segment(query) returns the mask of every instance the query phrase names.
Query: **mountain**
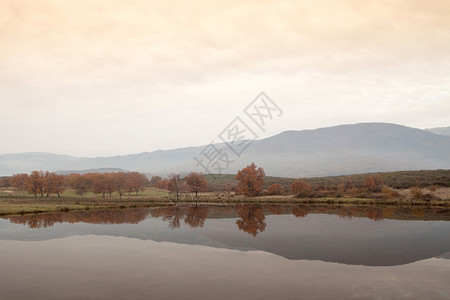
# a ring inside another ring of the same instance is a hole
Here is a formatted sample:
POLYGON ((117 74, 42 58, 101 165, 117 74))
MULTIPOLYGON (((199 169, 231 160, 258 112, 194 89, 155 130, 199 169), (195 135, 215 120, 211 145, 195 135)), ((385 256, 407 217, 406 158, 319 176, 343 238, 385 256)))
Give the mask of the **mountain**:
POLYGON ((450 136, 450 126, 446 127, 440 127, 425 129, 425 130, 436 134, 450 136))
MULTIPOLYGON (((223 173, 234 173, 239 169, 252 162, 264 168, 267 175, 277 176, 296 177, 337 175, 384 171, 431 169, 450 169, 450 136, 437 135, 428 131, 387 123, 361 123, 349 125, 343 125, 312 130, 286 131, 271 137, 255 141, 238 157, 230 152, 224 144, 217 144, 216 147, 228 151, 230 159, 234 161, 223 173)), ((7 175, 34 170, 74 170, 108 168, 118 168, 133 171, 164 175, 171 172, 180 172, 201 171, 194 160, 206 146, 140 153, 122 156, 87 158, 42 153, 0 154, 0 175, 7 175)))

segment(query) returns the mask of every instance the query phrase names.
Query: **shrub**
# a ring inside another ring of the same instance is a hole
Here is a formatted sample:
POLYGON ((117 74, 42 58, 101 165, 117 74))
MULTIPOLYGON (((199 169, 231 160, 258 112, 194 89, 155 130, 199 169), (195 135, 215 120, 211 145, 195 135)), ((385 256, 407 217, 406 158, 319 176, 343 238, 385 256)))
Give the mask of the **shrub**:
POLYGON ((273 184, 269 187, 268 191, 268 195, 281 195, 283 191, 283 186, 282 188, 281 184, 273 184))
POLYGON ((291 189, 293 194, 300 198, 306 198, 311 196, 312 189, 311 186, 303 181, 296 181, 292 184, 291 189))
POLYGON ((412 198, 418 200, 422 198, 423 197, 423 193, 421 188, 419 187, 412 187, 411 186, 410 191, 412 198))

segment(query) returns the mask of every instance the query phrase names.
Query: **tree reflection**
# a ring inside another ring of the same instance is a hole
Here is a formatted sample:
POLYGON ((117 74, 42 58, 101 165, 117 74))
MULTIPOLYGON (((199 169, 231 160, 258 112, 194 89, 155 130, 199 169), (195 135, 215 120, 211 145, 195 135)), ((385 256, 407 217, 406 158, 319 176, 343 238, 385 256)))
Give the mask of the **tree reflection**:
POLYGON ((299 218, 306 217, 308 214, 308 210, 306 208, 297 206, 293 206, 292 209, 292 213, 295 217, 299 218))
POLYGON ((383 210, 380 208, 371 208, 373 209, 369 209, 366 213, 366 216, 370 219, 375 221, 379 221, 383 219, 383 210))
POLYGON ((153 210, 152 209, 151 215, 154 217, 162 217, 163 222, 164 221, 168 221, 168 227, 171 229, 175 229, 180 228, 181 223, 180 220, 184 217, 185 213, 185 208, 184 208, 177 205, 176 206, 170 207, 160 207, 153 210))
POLYGON ((261 206, 257 205, 238 205, 237 208, 237 212, 240 219, 236 221, 239 229, 246 232, 255 237, 259 232, 263 232, 265 230, 266 224, 264 221, 265 217, 261 206))
POLYGON ((144 220, 149 213, 148 209, 123 209, 119 210, 99 210, 66 212, 43 214, 30 215, 12 216, 7 218, 13 223, 26 225, 31 228, 45 228, 53 226, 56 223, 76 223, 107 224, 120 224, 124 223, 131 224, 136 224, 144 220))
POLYGON ((185 207, 181 206, 161 207, 151 209, 143 208, 80 211, 11 216, 1 217, 9 220, 13 223, 22 224, 31 228, 45 228, 50 227, 57 223, 79 223, 104 224, 136 224, 146 219, 149 213, 152 217, 159 218, 167 222, 170 229, 180 228, 183 222, 191 228, 203 227, 208 216, 220 219, 239 218, 236 222, 239 229, 255 236, 266 229, 265 217, 264 212, 276 215, 283 215, 291 213, 298 218, 302 218, 310 214, 331 214, 336 215, 343 219, 362 218, 369 218, 375 221, 379 221, 385 218, 393 219, 448 220, 448 214, 437 213, 438 209, 426 208, 392 207, 358 206, 312 205, 266 205, 251 204, 251 205, 224 206, 216 205, 205 205, 185 207))
POLYGON ((355 213, 353 209, 344 207, 345 208, 341 208, 338 213, 339 217, 343 219, 347 219, 351 220, 355 213))
POLYGON ((203 227, 208 213, 208 209, 207 207, 199 206, 195 205, 197 206, 190 207, 187 209, 186 216, 184 220, 184 222, 192 228, 199 227, 203 227))
POLYGON ((281 215, 283 212, 282 207, 279 205, 269 205, 268 207, 270 212, 272 213, 270 214, 277 215, 281 215))

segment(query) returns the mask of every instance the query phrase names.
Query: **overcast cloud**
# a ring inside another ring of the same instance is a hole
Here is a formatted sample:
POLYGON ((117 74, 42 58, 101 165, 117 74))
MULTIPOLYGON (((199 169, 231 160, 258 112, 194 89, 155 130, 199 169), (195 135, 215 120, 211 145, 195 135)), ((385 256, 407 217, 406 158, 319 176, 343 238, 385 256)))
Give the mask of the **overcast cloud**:
POLYGON ((297 130, 360 122, 390 122, 420 128, 450 126, 450 2, 446 0, 393 0, 361 1, 357 0, 233 1, 210 1, 36 0, 0 0, 0 124, 1 132, 0 153, 41 151, 82 156, 107 156, 205 144, 217 139, 217 134, 263 89, 284 111, 283 117, 270 125, 262 136, 269 136, 285 130, 297 130))

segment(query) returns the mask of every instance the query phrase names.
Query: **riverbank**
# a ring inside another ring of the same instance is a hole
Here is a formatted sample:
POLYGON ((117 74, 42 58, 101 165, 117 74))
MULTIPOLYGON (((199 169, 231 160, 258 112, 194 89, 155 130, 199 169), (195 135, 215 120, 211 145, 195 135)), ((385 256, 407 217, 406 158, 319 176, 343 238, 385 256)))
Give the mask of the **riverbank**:
POLYGON ((50 212, 55 212, 79 210, 104 209, 167 206, 178 204, 253 204, 292 204, 313 205, 317 204, 336 205, 356 205, 379 206, 443 207, 450 207, 450 201, 446 200, 435 200, 431 201, 394 199, 340 198, 297 198, 290 196, 264 196, 251 198, 239 196, 201 195, 197 200, 191 195, 182 195, 178 201, 175 196, 170 194, 156 197, 141 196, 111 197, 59 197, 14 197, 12 196, 0 198, 0 215, 28 214, 50 212))

